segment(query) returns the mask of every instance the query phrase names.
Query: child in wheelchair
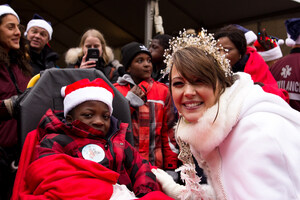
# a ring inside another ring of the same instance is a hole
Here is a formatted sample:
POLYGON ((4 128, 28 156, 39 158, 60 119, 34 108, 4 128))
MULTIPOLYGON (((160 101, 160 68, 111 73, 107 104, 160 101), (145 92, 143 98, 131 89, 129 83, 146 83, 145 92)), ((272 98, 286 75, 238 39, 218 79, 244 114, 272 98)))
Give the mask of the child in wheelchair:
POLYGON ((121 122, 112 115, 113 110, 112 103, 114 95, 113 89, 101 78, 97 78, 93 82, 88 79, 83 79, 61 88, 61 93, 64 98, 64 112, 57 112, 49 109, 42 118, 36 130, 37 142, 33 151, 33 162, 28 166, 24 180, 27 186, 26 191, 22 194, 29 195, 42 196, 46 198, 55 199, 72 199, 77 198, 98 199, 133 199, 144 196, 144 199, 169 199, 160 190, 154 174, 151 171, 149 162, 141 157, 137 151, 126 141, 125 137, 127 130, 128 124, 121 122))

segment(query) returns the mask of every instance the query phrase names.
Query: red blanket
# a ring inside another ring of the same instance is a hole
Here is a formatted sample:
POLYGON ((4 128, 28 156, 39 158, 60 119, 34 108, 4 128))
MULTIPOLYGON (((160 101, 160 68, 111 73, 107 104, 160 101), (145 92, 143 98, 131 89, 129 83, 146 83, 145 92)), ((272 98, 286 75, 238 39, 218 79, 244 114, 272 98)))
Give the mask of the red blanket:
POLYGON ((108 199, 112 196, 113 189, 112 185, 116 183, 119 176, 117 173, 102 166, 94 162, 78 158, 75 158, 62 154, 53 155, 42 158, 35 161, 28 167, 25 177, 26 189, 28 193, 40 199, 97 199, 108 199))
POLYGON ((119 174, 102 166, 97 163, 79 158, 75 158, 62 154, 51 155, 37 160, 31 163, 34 149, 36 142, 36 132, 34 131, 29 133, 24 144, 14 187, 12 199, 90 199, 108 199, 112 196, 113 189, 112 185, 118 181, 119 174))
MULTIPOLYGON (((113 187, 111 186, 117 182, 119 174, 94 162, 78 158, 74 158, 63 154, 50 155, 32 162, 33 158, 32 157, 35 146, 37 142, 36 131, 34 131, 29 133, 24 144, 13 191, 12 200, 22 199, 23 200, 34 200, 57 199, 62 199, 66 200, 70 199, 74 200, 79 199, 98 199, 105 200, 110 198, 113 192, 113 187)), ((142 200, 163 200, 173 199, 158 191, 151 192, 140 199, 142 200)))

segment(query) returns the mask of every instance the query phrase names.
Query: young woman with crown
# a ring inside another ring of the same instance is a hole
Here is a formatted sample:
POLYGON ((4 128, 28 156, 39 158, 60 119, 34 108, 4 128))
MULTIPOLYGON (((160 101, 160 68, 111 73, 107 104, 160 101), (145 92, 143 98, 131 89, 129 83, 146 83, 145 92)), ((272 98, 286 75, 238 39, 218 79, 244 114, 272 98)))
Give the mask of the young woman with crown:
POLYGON ((299 155, 300 135, 300 113, 291 108, 282 98, 273 94, 267 93, 258 85, 254 85, 249 74, 242 72, 232 73, 229 62, 220 53, 222 47, 218 46, 212 35, 208 34, 204 30, 197 36, 187 35, 185 31, 171 42, 171 54, 165 56, 170 72, 170 88, 174 102, 180 114, 180 119, 176 128, 176 138, 180 148, 179 159, 185 164, 179 168, 185 186, 176 184, 163 170, 157 169, 152 170, 156 175, 165 193, 175 199, 292 199, 300 199, 300 176, 299 171, 300 159, 299 155), (204 185, 199 184, 200 179, 196 174, 192 157, 193 155, 198 165, 204 170, 208 183, 204 185))

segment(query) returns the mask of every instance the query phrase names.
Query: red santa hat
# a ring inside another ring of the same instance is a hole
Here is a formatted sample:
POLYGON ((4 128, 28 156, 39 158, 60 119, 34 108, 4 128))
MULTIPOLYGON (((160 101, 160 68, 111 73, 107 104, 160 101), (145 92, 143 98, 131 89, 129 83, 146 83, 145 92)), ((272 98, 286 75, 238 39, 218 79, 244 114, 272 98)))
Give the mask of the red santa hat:
POLYGON ((114 95, 113 89, 102 79, 98 78, 92 81, 88 79, 83 79, 61 88, 61 96, 64 97, 64 117, 65 115, 65 118, 69 111, 70 111, 78 105, 84 102, 93 100, 100 101, 108 105, 110 112, 111 115, 113 111, 112 103, 114 95))
POLYGON ((268 49, 266 50, 257 40, 254 42, 254 46, 257 50, 257 51, 263 58, 266 62, 281 58, 283 55, 281 49, 279 45, 281 45, 285 42, 281 39, 276 39, 275 37, 269 36, 271 37, 266 36, 265 39, 265 41, 268 41, 270 45, 273 45, 268 49))

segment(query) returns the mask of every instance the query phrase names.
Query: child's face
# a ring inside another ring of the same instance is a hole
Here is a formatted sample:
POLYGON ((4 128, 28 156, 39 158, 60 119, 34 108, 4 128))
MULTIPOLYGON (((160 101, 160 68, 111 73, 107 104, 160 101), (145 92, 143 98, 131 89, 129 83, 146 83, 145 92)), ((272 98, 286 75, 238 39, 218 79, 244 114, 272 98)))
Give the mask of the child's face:
POLYGON ((76 107, 68 114, 66 118, 68 122, 73 122, 74 120, 78 120, 88 125, 97 130, 102 131, 105 136, 109 130, 110 126, 110 114, 109 107, 105 103, 98 101, 87 101, 85 102, 80 104, 76 107))
POLYGON ((132 61, 130 66, 129 67, 127 72, 129 73, 136 84, 140 83, 142 81, 147 79, 151 77, 152 71, 152 66, 151 57, 146 53, 139 53, 132 61))

